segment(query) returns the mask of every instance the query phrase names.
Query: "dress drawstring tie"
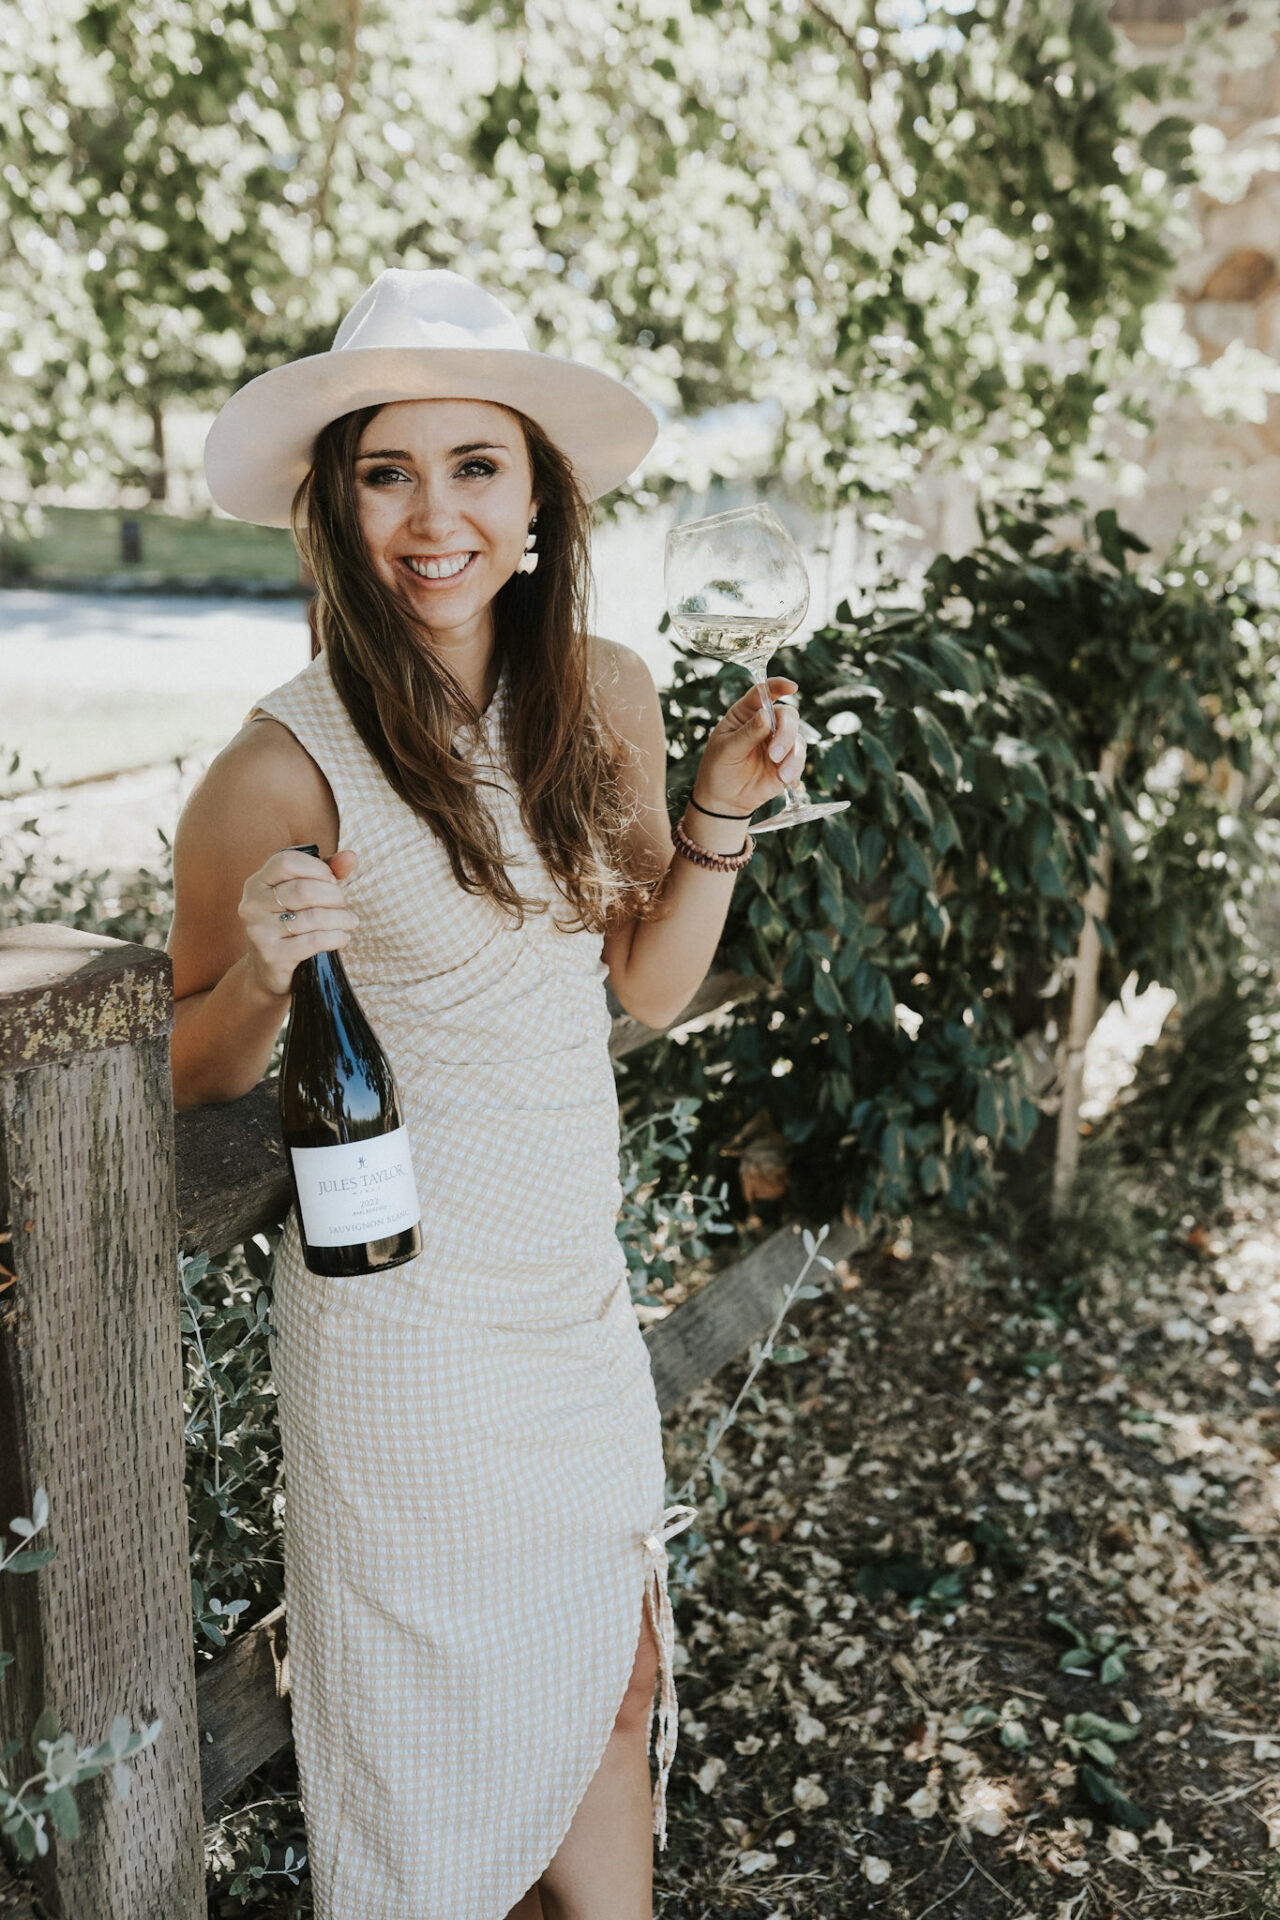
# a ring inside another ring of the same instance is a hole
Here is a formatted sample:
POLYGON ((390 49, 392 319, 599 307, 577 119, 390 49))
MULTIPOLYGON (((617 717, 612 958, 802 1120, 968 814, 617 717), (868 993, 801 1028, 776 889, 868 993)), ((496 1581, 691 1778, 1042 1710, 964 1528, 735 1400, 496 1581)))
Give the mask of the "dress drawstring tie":
MULTIPOLYGON (((677 1743, 678 1719, 674 1671, 674 1622, 667 1584, 668 1556, 665 1543, 697 1519, 698 1508, 676 1504, 664 1511, 660 1528, 645 1535, 643 1541, 646 1568, 645 1595, 659 1650, 659 1687, 657 1697, 658 1724, 653 1740, 653 1750, 658 1762, 658 1776, 653 1792, 653 1827, 660 1851, 666 1847, 666 1785, 677 1743)), ((649 1726, 653 1729, 653 1710, 651 1706, 649 1726)))

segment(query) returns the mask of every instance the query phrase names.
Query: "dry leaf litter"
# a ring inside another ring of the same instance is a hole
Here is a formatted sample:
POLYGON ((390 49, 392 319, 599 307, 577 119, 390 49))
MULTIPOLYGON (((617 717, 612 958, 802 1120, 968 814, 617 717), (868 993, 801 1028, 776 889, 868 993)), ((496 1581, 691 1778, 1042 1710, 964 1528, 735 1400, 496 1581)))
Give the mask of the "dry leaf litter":
MULTIPOLYGON (((1280 1402, 1272 1360, 1280 1333, 1280 1162, 1257 1140, 1210 1210, 1187 1211, 1184 1183, 1171 1165, 1129 1173, 1118 1196, 1129 1222, 1116 1257, 1098 1259, 1075 1302, 1046 1302, 1024 1248, 1020 1262, 999 1238, 933 1224, 831 1274, 802 1321, 807 1360, 763 1373, 764 1411, 749 1408, 720 1446, 726 1501, 721 1512, 701 1482, 702 1537, 676 1555, 681 1717, 670 1846, 657 1865, 660 1920, 1000 1916, 1002 1920, 1280 1917, 1280 1402)), ((672 1485, 693 1467, 710 1423, 741 1381, 741 1363, 698 1391, 667 1424, 672 1485)))

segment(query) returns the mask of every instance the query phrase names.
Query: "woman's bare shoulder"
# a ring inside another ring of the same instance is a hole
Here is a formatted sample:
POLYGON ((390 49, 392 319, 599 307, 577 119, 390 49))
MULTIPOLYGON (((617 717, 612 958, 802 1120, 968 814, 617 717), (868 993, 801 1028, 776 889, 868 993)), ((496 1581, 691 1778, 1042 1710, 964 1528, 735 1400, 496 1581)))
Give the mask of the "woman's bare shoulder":
POLYGON ((591 642, 591 678, 596 695, 614 727, 622 736, 638 746, 652 745, 662 731, 661 704, 652 673, 640 654, 622 643, 592 635, 591 642))
POLYGON ((187 802, 179 828, 189 838, 223 834, 229 826, 238 841, 249 825, 252 839, 273 839, 275 846, 334 840, 338 822, 333 793, 319 766, 288 727, 266 714, 251 715, 235 736, 215 756, 187 802))
POLYGON ((616 755, 615 774, 642 807, 665 815, 666 738, 662 705, 652 674, 641 656, 628 646, 592 636, 592 677, 597 700, 620 746, 616 755))
POLYGON ((213 760, 183 807, 174 842, 175 915, 166 947, 174 960, 174 989, 177 999, 212 987, 245 952, 238 910, 245 882, 284 846, 316 844, 326 860, 336 852, 339 823, 334 797, 320 769, 286 726, 266 716, 249 720, 213 760))
POLYGON ((603 695, 632 699, 656 692, 652 674, 642 656, 634 649, 620 642, 594 635, 591 639, 591 671, 594 684, 603 695))

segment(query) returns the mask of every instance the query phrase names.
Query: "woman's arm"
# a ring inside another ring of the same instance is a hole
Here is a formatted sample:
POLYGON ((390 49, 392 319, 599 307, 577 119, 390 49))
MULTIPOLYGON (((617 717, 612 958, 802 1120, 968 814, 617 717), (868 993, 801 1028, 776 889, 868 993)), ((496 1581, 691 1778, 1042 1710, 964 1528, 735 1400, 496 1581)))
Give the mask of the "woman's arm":
POLYGON ((176 1108, 237 1098, 257 1084, 270 1064, 274 1043, 289 1008, 292 970, 308 954, 345 945, 356 916, 345 907, 341 882, 349 878, 357 862, 351 851, 335 854, 331 863, 286 849, 315 843, 325 855, 337 845, 337 807, 319 769, 288 730, 273 720, 249 722, 213 763, 183 809, 174 843, 175 914, 166 946, 174 965, 175 1021, 170 1054, 176 1108), (279 921, 284 910, 296 913, 293 923, 279 921))
MULTIPOLYGON (((690 1000, 709 969, 724 926, 735 876, 704 869, 674 853, 666 800, 666 742, 659 696, 647 667, 635 652, 612 643, 598 642, 597 692, 627 750, 617 775, 636 807, 632 845, 650 871, 659 876, 654 917, 632 920, 607 932, 603 952, 617 998, 629 1014, 653 1027, 667 1026, 690 1000)), ((693 790, 699 803, 717 813, 746 815, 777 796, 801 775, 804 755, 793 707, 777 706, 777 735, 772 732, 757 688, 752 688, 722 719, 705 746, 693 790)), ((688 837, 715 853, 735 853, 742 847, 749 821, 713 819, 689 806, 681 819, 688 837)), ((778 677, 769 681, 772 698, 795 691, 796 683, 778 677)))

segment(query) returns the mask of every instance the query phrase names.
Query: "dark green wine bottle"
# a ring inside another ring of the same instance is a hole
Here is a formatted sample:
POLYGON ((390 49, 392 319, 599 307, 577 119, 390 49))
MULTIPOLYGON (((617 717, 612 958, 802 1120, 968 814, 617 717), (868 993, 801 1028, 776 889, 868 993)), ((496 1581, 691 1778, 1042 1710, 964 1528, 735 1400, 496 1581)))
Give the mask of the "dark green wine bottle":
MULTIPOLYGON (((321 951, 298 962, 292 978, 292 1002, 279 1082, 281 1122, 296 1199, 303 1257, 311 1272, 330 1277, 356 1277, 400 1266, 421 1252, 420 1211, 400 1098, 387 1059, 362 1010, 337 952, 321 951)), ((316 845, 294 849, 319 857, 316 845)))

